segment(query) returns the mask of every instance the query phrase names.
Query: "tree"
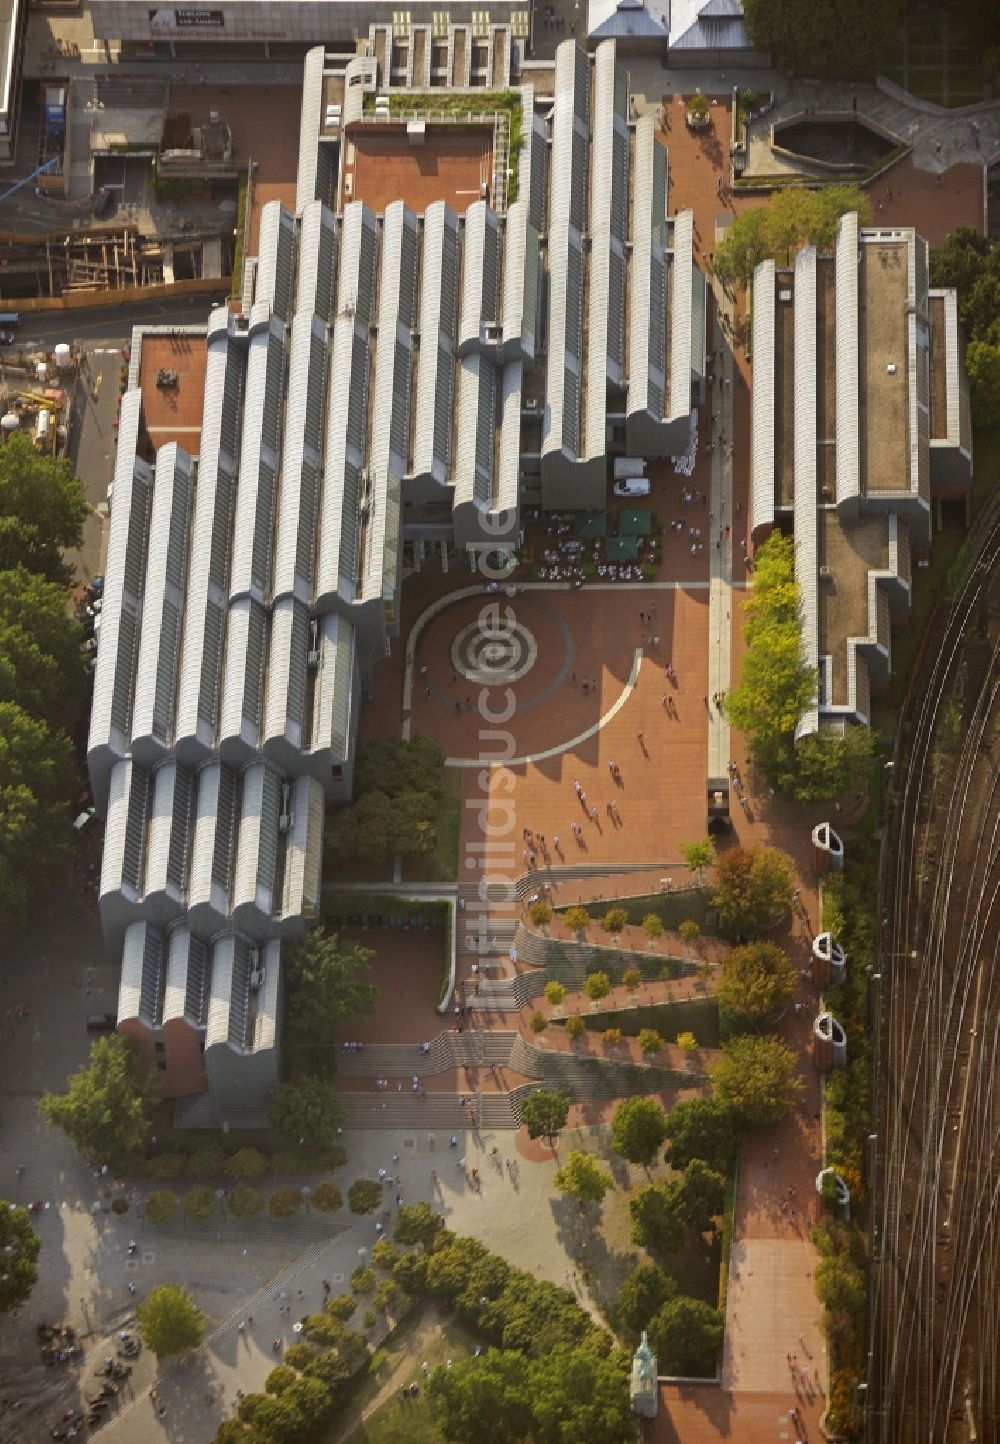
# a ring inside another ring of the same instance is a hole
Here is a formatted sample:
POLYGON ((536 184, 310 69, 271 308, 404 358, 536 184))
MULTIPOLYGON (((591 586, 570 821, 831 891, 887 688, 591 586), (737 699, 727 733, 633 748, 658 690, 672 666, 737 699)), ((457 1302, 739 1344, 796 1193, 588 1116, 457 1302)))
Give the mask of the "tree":
POLYGON ((795 1055, 777 1038, 745 1035, 728 1041, 711 1069, 719 1098, 733 1107, 746 1124, 758 1126, 776 1123, 785 1115, 801 1093, 803 1085, 797 1071, 795 1055))
POLYGON ((343 1200, 341 1192, 333 1183, 323 1180, 314 1187, 310 1196, 310 1206, 322 1212, 333 1212, 342 1208, 343 1200))
POLYGON ((308 1376, 298 1379, 278 1397, 265 1394, 253 1417, 253 1437, 267 1440, 269 1444, 296 1444, 304 1438, 316 1439, 320 1435, 323 1423, 329 1415, 332 1404, 331 1388, 324 1380, 308 1376))
POLYGON ((774 943, 764 941, 749 944, 729 950, 722 959, 718 995, 720 1008, 728 1021, 735 1027, 760 1031, 769 1026, 793 998, 797 981, 796 972, 786 953, 774 943))
POLYGON ((135 1310, 139 1332, 144 1343, 154 1354, 159 1362, 165 1357, 196 1346, 200 1343, 204 1329, 204 1317, 187 1291, 172 1283, 155 1286, 135 1310))
POLYGON ((605 1030, 603 1034, 603 1040, 606 1046, 610 1048, 616 1048, 621 1045, 623 1038, 623 1033, 621 1027, 612 1027, 605 1030))
POLYGON ((647 1165, 653 1160, 666 1135, 666 1114, 657 1100, 636 1095, 629 1098, 619 1105, 612 1118, 611 1144, 614 1151, 631 1163, 647 1165))
POLYGON ((834 77, 875 76, 888 55, 895 53, 901 16, 900 0, 839 0, 835 7, 817 6, 810 0, 746 0, 743 7, 748 28, 755 50, 769 53, 775 67, 801 75, 834 77))
POLYGON ((547 1001, 553 1006, 559 1006, 563 1001, 566 995, 566 988, 562 983, 556 980, 552 980, 545 984, 544 995, 547 1001))
POLYGON ((289 1186, 273 1191, 268 1200, 268 1212, 273 1219, 280 1220, 286 1220, 298 1214, 303 1201, 302 1191, 294 1187, 289 1186))
POLYGON ((383 1189, 380 1181, 367 1179, 359 1179, 350 1185, 347 1196, 350 1211, 359 1215, 365 1215, 373 1213, 381 1203, 383 1189))
POLYGON ((636 1243, 657 1253, 673 1253, 679 1248, 683 1239, 683 1223, 675 1195, 667 1185, 653 1184, 641 1189, 630 1199, 631 1236, 636 1243))
POLYGON ((224 1165, 224 1170, 228 1177, 236 1181, 248 1182, 261 1176, 267 1170, 267 1159, 258 1149, 247 1147, 238 1150, 227 1159, 224 1165))
POLYGON ((402 794, 391 800, 391 819, 390 850, 404 858, 414 859, 427 856, 434 851, 438 840, 436 821, 438 810, 438 799, 432 793, 415 791, 402 794))
POLYGON ((583 990, 585 994, 591 1001, 598 1002, 607 996, 611 991, 611 984, 607 972, 597 971, 588 975, 585 981, 583 990))
POLYGON ((629 1444, 636 1438, 636 1425, 630 1409, 627 1370, 629 1361, 619 1350, 605 1357, 579 1347, 559 1345, 531 1363, 528 1372, 533 1415, 532 1439, 541 1444, 629 1444))
POLYGON ((344 1294, 327 1299, 324 1304, 324 1311, 331 1317, 342 1323, 347 1323, 357 1310, 357 1300, 350 1295, 344 1294))
POLYGON ((1000 425, 1000 342, 973 340, 967 344, 965 357, 967 373, 969 378, 973 417, 980 426, 989 427, 1000 425))
POLYGON ((642 927, 648 939, 651 944, 661 937, 664 930, 663 921, 656 912, 650 912, 642 919, 642 927))
POLYGON ((551 921, 553 914, 551 906, 543 899, 538 899, 530 905, 529 916, 532 923, 537 927, 544 927, 551 921))
POLYGON ((679 925, 678 930, 682 938, 690 947, 701 937, 701 926, 693 919, 684 919, 679 925))
POLYGON ((144 1209, 146 1219, 153 1225, 159 1225, 165 1223, 176 1213, 178 1202, 176 1194, 169 1190, 163 1189, 152 1192, 146 1199, 144 1209))
POLYGON ((425 1287, 428 1259, 425 1255, 413 1252, 403 1253, 393 1266, 393 1277, 408 1294, 413 1295, 421 1293, 425 1287))
POLYGON ((702 1377, 714 1374, 724 1331, 724 1320, 720 1312, 703 1301, 683 1296, 679 1296, 666 1302, 651 1322, 648 1330, 650 1343, 657 1356, 658 1367, 661 1372, 684 1377, 702 1377))
POLYGON ((217 1211, 218 1201, 216 1194, 208 1185, 199 1185, 186 1192, 183 1201, 183 1210, 185 1218, 192 1220, 203 1220, 209 1218, 217 1211))
POLYGON ((400 1256, 400 1251, 392 1241, 385 1237, 380 1237, 372 1247, 371 1258, 373 1266, 385 1270, 391 1270, 393 1266, 400 1256))
POLYGON ((240 1183, 233 1188, 227 1197, 227 1209, 230 1214, 242 1220, 253 1218, 259 1214, 263 1206, 263 1199, 261 1193, 247 1184, 240 1183))
POLYGON ((600 1203, 608 1190, 615 1186, 611 1173, 603 1169, 591 1155, 578 1150, 571 1150, 565 1164, 555 1174, 555 1186, 562 1191, 578 1199, 582 1207, 589 1202, 600 1203))
POLYGON ((639 988, 642 979, 639 969, 635 968, 629 968, 624 971, 622 975, 622 982, 628 992, 633 993, 639 988))
POLYGON ((0 1199, 0 1257, 2 1261, 0 1272, 0 1314, 6 1313, 27 1301, 34 1287, 38 1276, 37 1262, 42 1242, 31 1225, 28 1210, 0 1199))
POLYGON ((713 1227, 715 1218, 721 1215, 724 1202, 725 1180, 721 1174, 711 1169, 701 1159, 694 1159, 688 1163, 680 1179, 673 1181, 671 1187, 679 1216, 685 1224, 702 1233, 713 1227))
POLYGON ((92 1042, 89 1063, 70 1076, 66 1094, 44 1093, 39 1101, 39 1112, 48 1125, 61 1127, 80 1152, 92 1160, 117 1162, 125 1155, 139 1152, 148 1136, 155 1106, 155 1080, 147 1073, 136 1045, 124 1035, 117 1034, 92 1042))
POLYGON ((58 713, 67 702, 83 700, 87 675, 80 651, 81 629, 67 614, 65 588, 21 567, 0 574, 0 701, 15 701, 23 710, 44 721, 58 713))
POLYGON ((643 1054, 650 1055, 661 1052, 665 1045, 665 1041, 660 1033, 652 1028, 642 1028, 639 1033, 637 1040, 640 1050, 643 1054))
POLYGON ((440 746, 433 738, 419 734, 408 740, 372 739, 359 748, 355 772, 355 790, 358 795, 378 791, 391 798, 397 798, 409 792, 424 792, 440 798, 444 790, 444 754, 440 746))
POLYGON ((680 851, 682 859, 689 870, 697 874, 699 883, 703 882, 705 870, 711 866, 715 860, 715 848, 711 839, 707 837, 698 841, 680 844, 680 851))
POLYGON ((422 1202, 412 1205, 403 1205, 398 1212, 394 1234, 396 1241, 405 1245, 422 1244, 428 1253, 434 1240, 444 1227, 444 1220, 427 1202, 422 1202))
POLYGON ((490 1349, 479 1357, 458 1361, 452 1369, 436 1368, 432 1374, 428 1386, 434 1420, 443 1437, 457 1444, 506 1444, 527 1438, 532 1424, 532 1391, 521 1354, 490 1349))
POLYGON ((603 927, 609 934, 618 934, 624 929, 628 921, 628 914, 626 909, 622 907, 612 907, 605 914, 602 920, 603 927))
POLYGON ((799 801, 820 801, 837 797, 849 788, 864 788, 868 783, 874 763, 875 751, 874 734, 869 727, 858 725, 849 728, 843 735, 832 731, 823 731, 807 735, 795 743, 786 768, 776 774, 776 785, 799 801))
POLYGON ((544 1032, 548 1025, 548 1019, 540 1011, 536 1011, 532 1015, 529 1021, 529 1026, 534 1034, 539 1035, 544 1032))
POLYGON ((719 914, 719 930, 727 935, 746 934, 755 935, 778 919, 790 907, 794 889, 790 864, 786 855, 774 848, 760 847, 749 849, 734 847, 723 853, 718 862, 712 902, 719 914))
POLYGON ((584 932, 591 921, 588 910, 581 906, 574 906, 567 909, 564 915, 564 920, 567 928, 574 932, 584 932))
MULTIPOLYGON (((75 785, 76 771, 71 743, 65 732, 30 714, 14 702, 4 701, 0 703, 0 908, 4 916, 15 920, 23 918, 31 893, 51 875, 54 865, 66 850, 71 836, 69 803, 75 785)), ((0 458, 7 448, 0 446, 0 458)))
POLYGON ((8 571, 21 565, 55 582, 66 583, 70 574, 61 553, 81 546, 83 524, 90 511, 81 482, 75 477, 69 460, 46 456, 38 451, 28 436, 17 432, 0 449, 0 571, 8 571))
POLYGON ((290 995, 289 1016, 294 1025, 325 1038, 342 1023, 369 1017, 374 1010, 377 998, 377 986, 363 978, 373 954, 372 950, 351 942, 339 943, 337 936, 316 928, 291 952, 289 960, 290 995))
POLYGON ((677 1296, 678 1289, 676 1280, 669 1271, 654 1263, 642 1263, 635 1266, 622 1282, 619 1290, 616 1312, 618 1332, 629 1342, 638 1337, 667 1301, 677 1296))
POLYGON ((526 1127, 530 1138, 546 1137, 551 1148, 555 1149, 557 1135, 566 1123, 570 1101, 567 1095, 559 1090, 542 1088, 530 1093, 521 1105, 521 1121, 526 1127))
POLYGON ((755 269, 768 255, 764 208, 760 207, 748 210, 736 215, 715 247, 712 270, 726 286, 737 282, 746 289, 751 283, 755 269))
POLYGON ((667 1116, 665 1130, 667 1163, 676 1170, 683 1170, 692 1159, 701 1159, 716 1172, 727 1173, 739 1144, 740 1128, 732 1107, 717 1098, 694 1098, 678 1102, 667 1116))
POLYGON ((573 1014, 566 1018, 565 1023, 565 1027, 567 1034, 572 1041, 577 1041, 583 1034, 586 1030, 586 1024, 584 1019, 578 1014, 573 1014))
POLYGON ((374 1291, 372 1301, 375 1308, 381 1312, 396 1317, 406 1297, 404 1291, 399 1284, 390 1278, 379 1281, 374 1291))
POLYGON ((354 1294, 367 1294, 373 1292, 377 1282, 377 1278, 374 1269, 366 1266, 359 1266, 352 1272, 350 1280, 351 1289, 354 1294))
POLYGON ((676 1039, 677 1046, 687 1055, 693 1054, 697 1049, 697 1039, 694 1033, 688 1030, 678 1032, 676 1039))
POLYGON ((276 1396, 285 1392, 296 1380, 298 1376, 294 1368, 285 1363, 278 1365, 270 1371, 265 1381, 265 1391, 270 1394, 276 1396))
POLYGON ((308 1076, 298 1081, 283 1084, 268 1113, 269 1124, 290 1144, 313 1153, 336 1146, 344 1114, 343 1109, 330 1084, 317 1077, 308 1076))

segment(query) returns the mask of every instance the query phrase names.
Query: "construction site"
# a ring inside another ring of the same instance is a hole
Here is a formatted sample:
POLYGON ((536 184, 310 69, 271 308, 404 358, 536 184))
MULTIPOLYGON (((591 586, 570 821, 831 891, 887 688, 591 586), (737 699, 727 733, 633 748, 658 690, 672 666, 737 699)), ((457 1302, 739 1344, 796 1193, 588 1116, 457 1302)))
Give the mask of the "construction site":
POLYGON ((41 453, 52 456, 64 455, 68 448, 72 423, 72 414, 78 379, 77 360, 69 344, 59 344, 52 353, 26 351, 4 352, 0 365, 0 432, 5 443, 14 435, 28 435, 41 453))

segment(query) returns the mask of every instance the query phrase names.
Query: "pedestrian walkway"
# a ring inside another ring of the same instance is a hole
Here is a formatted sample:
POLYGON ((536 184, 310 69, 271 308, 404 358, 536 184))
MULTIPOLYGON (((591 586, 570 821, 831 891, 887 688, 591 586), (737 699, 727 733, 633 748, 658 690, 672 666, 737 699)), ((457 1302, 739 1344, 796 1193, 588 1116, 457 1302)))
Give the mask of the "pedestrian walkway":
POLYGON ((712 460, 710 498, 714 520, 711 527, 709 612, 708 779, 725 779, 731 754, 729 725, 724 700, 731 686, 733 501, 732 474, 733 422, 733 389, 737 374, 729 339, 732 333, 732 307, 719 282, 713 278, 714 316, 710 342, 715 360, 714 377, 709 383, 709 414, 715 414, 711 429, 712 460))

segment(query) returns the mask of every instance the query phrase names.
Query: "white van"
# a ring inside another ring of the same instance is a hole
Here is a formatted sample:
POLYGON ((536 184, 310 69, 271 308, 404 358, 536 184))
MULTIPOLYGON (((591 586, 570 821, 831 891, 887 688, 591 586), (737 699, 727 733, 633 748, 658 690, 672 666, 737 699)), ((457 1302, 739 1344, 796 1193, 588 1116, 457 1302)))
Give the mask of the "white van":
POLYGON ((650 493, 650 483, 647 477, 632 477, 615 482, 613 488, 614 496, 626 498, 635 498, 648 497, 650 493))

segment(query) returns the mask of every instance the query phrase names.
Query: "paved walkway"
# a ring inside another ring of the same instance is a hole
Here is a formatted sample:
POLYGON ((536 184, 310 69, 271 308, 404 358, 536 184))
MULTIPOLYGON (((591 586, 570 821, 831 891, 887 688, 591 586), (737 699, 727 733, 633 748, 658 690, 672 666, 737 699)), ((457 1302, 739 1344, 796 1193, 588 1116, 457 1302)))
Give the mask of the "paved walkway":
POLYGON ((712 418, 709 430, 712 461, 710 494, 713 517, 709 530, 710 548, 708 739, 708 779, 725 779, 730 755, 730 728, 724 704, 720 708, 715 699, 728 693, 732 679, 731 657, 732 617, 733 491, 732 484, 733 406, 734 358, 725 333, 731 324, 732 308, 719 283, 713 279, 711 283, 715 305, 710 340, 714 362, 714 375, 708 383, 708 401, 702 412, 712 418))

